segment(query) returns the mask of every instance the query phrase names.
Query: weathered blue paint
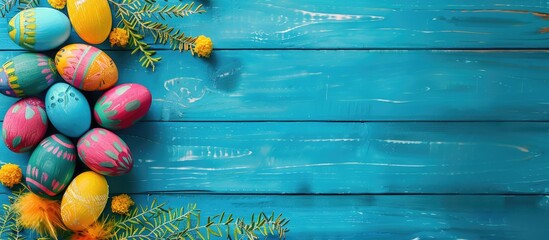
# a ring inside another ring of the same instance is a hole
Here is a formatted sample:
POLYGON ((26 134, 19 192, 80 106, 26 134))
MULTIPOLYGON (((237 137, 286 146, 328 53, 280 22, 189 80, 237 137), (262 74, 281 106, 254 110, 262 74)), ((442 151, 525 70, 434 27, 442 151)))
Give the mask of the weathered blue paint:
MULTIPOLYGON (((139 124, 126 130, 116 132, 130 147, 135 162, 134 168, 128 175, 110 178, 111 192, 118 193, 130 192, 195 191, 245 193, 339 194, 390 193, 438 194, 443 193, 478 194, 522 193, 537 194, 547 194, 549 187, 549 133, 549 123, 444 122, 354 123, 305 123, 301 122, 273 123, 226 123, 204 122, 193 123, 177 122, 163 123, 154 122, 139 124)), ((0 155, 6 157, 1 161, 26 164, 27 155, 15 155, 1 145, 0 155)))
MULTIPOLYGON (((138 203, 145 204, 156 197, 174 207, 196 202, 203 210, 203 216, 225 211, 244 216, 260 211, 283 212, 290 220, 290 239, 544 239, 549 233, 549 199, 543 194, 549 194, 549 81, 549 40, 549 2, 536 0, 480 0, 474 1, 440 0, 294 1, 207 1, 203 0, 207 14, 168 22, 191 35, 205 34, 213 39, 216 50, 210 60, 164 50, 157 51, 164 58, 154 73, 140 67, 128 50, 107 51, 119 67, 121 83, 132 82, 143 84, 151 90, 154 101, 145 122, 119 133, 134 152, 135 168, 129 175, 108 179, 113 193, 133 193, 138 203)), ((21 53, 21 48, 11 42, 7 34, 0 34, 0 61, 21 53)), ((26 165, 28 154, 17 155, 0 145, 0 162, 26 165)), ((16 99, 0 98, 0 118, 16 99)), ((73 32, 68 42, 82 42, 73 32)), ((1 188, 0 199, 5 202, 7 189, 1 188)), ((0 24, 0 32, 7 32, 7 24, 0 24)), ((99 48, 110 49, 108 42, 99 48)), ((98 94, 89 98, 92 105, 98 94)))
MULTIPOLYGON (((133 82, 143 84, 151 90, 154 101, 145 121, 226 121, 277 120, 368 121, 483 120, 549 120, 549 84, 546 77, 549 70, 549 51, 495 51, 491 52, 469 51, 260 51, 216 51, 213 59, 206 61, 171 51, 161 51, 157 53, 165 58, 155 72, 146 72, 129 53, 108 51, 118 65, 121 83, 133 82)), ((0 98, 0 118, 15 100, 10 98, 0 98)), ((0 52, 0 60, 17 54, 17 52, 0 52)))
MULTIPOLYGON (((335 2, 331 0, 282 0, 240 1, 225 0, 207 1, 199 1, 205 4, 206 13, 200 16, 194 16, 181 20, 173 19, 169 21, 175 26, 183 28, 187 34, 193 35, 204 34, 212 37, 217 48, 266 48, 270 49, 289 48, 354 48, 358 49, 369 48, 531 48, 549 47, 547 37, 544 33, 549 26, 547 13, 549 8, 549 2, 537 0, 470 1, 446 0, 442 1, 432 0, 424 1, 410 0, 400 1, 376 0, 335 2)), ((21 49, 2 34, 0 38, 0 49, 21 49)), ((73 31, 69 42, 82 42, 73 31)), ((0 24, 0 32, 7 32, 6 25, 0 24)), ((172 3, 179 3, 179 0, 168 0, 172 3)), ((109 46, 105 43, 101 48, 109 46)))
MULTIPOLYGON (((233 213, 237 217, 249 218, 253 212, 284 213, 285 217, 291 219, 288 225, 290 231, 287 235, 287 239, 382 239, 386 240, 405 239, 545 239, 548 234, 549 215, 548 198, 544 196, 450 196, 446 195, 432 196, 331 196, 309 195, 294 196, 282 195, 225 195, 188 193, 188 194, 152 195, 132 195, 138 204, 149 204, 154 198, 161 202, 168 202, 168 207, 180 207, 192 203, 196 203, 205 222, 205 216, 211 216, 222 212, 233 213)), ((6 195, 0 195, 2 202, 6 202, 6 195)), ((32 234, 30 239, 35 239, 36 235, 32 234)))

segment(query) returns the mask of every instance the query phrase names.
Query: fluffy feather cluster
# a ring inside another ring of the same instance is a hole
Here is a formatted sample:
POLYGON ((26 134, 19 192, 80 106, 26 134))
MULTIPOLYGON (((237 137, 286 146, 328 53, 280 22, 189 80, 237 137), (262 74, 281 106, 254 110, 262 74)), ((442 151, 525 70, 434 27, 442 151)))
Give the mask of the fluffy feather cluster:
POLYGON ((23 227, 35 230, 42 235, 48 234, 57 240, 57 229, 65 229, 61 218, 59 201, 45 199, 31 192, 29 192, 24 194, 15 201, 13 207, 18 216, 18 221, 23 227))

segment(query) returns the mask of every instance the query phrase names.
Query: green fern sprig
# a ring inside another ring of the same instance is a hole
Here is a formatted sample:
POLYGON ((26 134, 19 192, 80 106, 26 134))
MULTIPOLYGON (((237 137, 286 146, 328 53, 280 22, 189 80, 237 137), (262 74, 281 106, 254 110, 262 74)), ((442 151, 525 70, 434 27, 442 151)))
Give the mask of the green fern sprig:
POLYGON ((18 8, 19 10, 23 10, 33 8, 38 6, 39 4, 39 0, 19 0, 19 4, 18 8))
POLYGON ((159 43, 163 45, 169 44, 172 50, 187 51, 192 51, 193 45, 197 37, 187 36, 179 30, 176 30, 172 27, 170 27, 166 24, 155 22, 149 22, 151 21, 143 23, 145 29, 149 30, 154 39, 154 44, 159 43))
POLYGON ((24 193, 29 190, 25 186, 19 187, 11 193, 13 194, 8 196, 9 204, 2 204, 3 213, 0 216, 0 236, 7 239, 12 240, 20 240, 24 239, 22 234, 23 228, 16 220, 17 216, 14 209, 13 209, 12 205, 16 200, 18 198, 24 193))
POLYGON ((243 238, 252 239, 258 239, 260 235, 263 236, 276 235, 280 238, 284 238, 288 230, 285 226, 289 221, 285 219, 279 214, 276 218, 274 213, 268 216, 262 212, 257 219, 252 215, 250 223, 246 223, 244 219, 240 218, 234 218, 232 214, 227 216, 223 213, 212 217, 208 217, 205 223, 201 225, 201 216, 196 204, 190 204, 186 207, 171 209, 165 209, 163 204, 158 204, 154 199, 150 206, 135 208, 127 215, 115 221, 113 230, 117 239, 136 239, 140 240, 159 239, 210 239, 214 237, 225 237, 229 239, 239 239, 243 238))
POLYGON ((176 6, 162 6, 156 3, 156 0, 145 0, 144 3, 138 0, 123 0, 119 2, 115 0, 109 0, 115 7, 115 17, 120 19, 118 26, 122 28, 128 32, 130 45, 133 49, 132 54, 139 52, 143 55, 139 59, 143 67, 155 69, 155 64, 161 60, 161 57, 155 57, 156 51, 150 49, 150 46, 144 40, 146 35, 152 36, 155 44, 169 45, 172 50, 189 51, 193 54, 193 45, 197 38, 191 36, 187 36, 181 31, 167 25, 167 24, 155 21, 150 19, 163 20, 174 17, 181 18, 196 14, 200 14, 205 12, 201 4, 197 6, 193 3, 174 5, 176 6))
POLYGON ((167 5, 161 6, 153 1, 151 4, 147 4, 143 5, 141 9, 135 13, 139 15, 144 15, 150 18, 153 17, 159 19, 165 20, 167 16, 168 18, 177 17, 187 17, 194 14, 199 14, 207 12, 202 8, 202 4, 197 5, 199 6, 194 7, 194 2, 185 4, 181 4, 173 6, 169 6, 167 5))
POLYGON ((16 0, 2 0, 2 2, 0 4, 0 14, 2 17, 6 17, 7 13, 11 11, 14 8, 18 1, 16 0))
POLYGON ((144 40, 144 34, 140 33, 137 24, 138 24, 137 20, 133 14, 132 9, 133 11, 133 5, 138 5, 141 3, 138 1, 133 1, 130 3, 125 2, 121 3, 115 1, 109 0, 116 8, 115 17, 120 19, 118 26, 127 31, 129 39, 130 46, 134 48, 131 52, 132 55, 138 52, 144 54, 140 57, 139 62, 141 62, 143 67, 147 68, 151 67, 154 72, 155 67, 155 63, 162 59, 159 57, 154 57, 156 51, 150 49, 150 47, 144 40))
POLYGON ((39 0, 2 0, 0 4, 0 17, 5 17, 16 5, 19 10, 21 10, 27 9, 35 7, 39 5, 39 0))

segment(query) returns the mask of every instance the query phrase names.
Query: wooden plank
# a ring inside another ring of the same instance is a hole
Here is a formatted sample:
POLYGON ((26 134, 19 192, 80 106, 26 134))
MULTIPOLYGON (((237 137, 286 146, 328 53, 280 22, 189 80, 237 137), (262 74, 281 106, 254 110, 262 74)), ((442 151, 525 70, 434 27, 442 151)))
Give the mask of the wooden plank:
MULTIPOLYGON (((347 196, 316 196, 312 195, 294 196, 229 195, 180 194, 176 195, 132 195, 138 204, 147 204, 155 198, 171 207, 185 206, 189 203, 197 203, 203 218, 223 212, 233 213, 237 216, 249 218, 253 212, 282 213, 290 220, 287 239, 499 239, 544 239, 548 233, 549 215, 548 198, 544 196, 347 196)), ((7 199, 2 194, 1 199, 7 199)))
MULTIPOLYGON (((184 29, 187 34, 196 35, 204 34, 212 37, 217 48, 266 48, 270 49, 287 48, 352 48, 356 49, 373 48, 549 48, 547 38, 549 3, 537 0, 471 1, 466 2, 454 0, 438 1, 434 0, 424 1, 409 0, 405 1, 386 1, 372 0, 368 1, 336 2, 328 0, 309 1, 305 0, 281 1, 246 1, 236 3, 230 0, 214 1, 200 1, 208 12, 200 16, 192 16, 185 19, 172 19, 169 23, 178 28, 184 29)), ((0 39, 0 49, 21 49, 12 43, 7 34, 1 34, 0 39)), ((73 33, 70 42, 82 41, 73 33)), ((0 32, 7 32, 7 24, 1 24, 0 32)), ((168 0, 172 3, 180 3, 176 0, 168 0)), ((41 4, 47 6, 46 0, 41 4)))
MULTIPOLYGON (((165 61, 154 73, 145 71, 128 52, 110 52, 120 69, 120 82, 135 82, 143 84, 152 90, 154 101, 146 121, 204 121, 297 120, 378 121, 453 120, 549 120, 549 112, 547 106, 549 102, 549 83, 546 78, 549 73, 549 51, 287 51, 218 51, 210 61, 203 61, 169 51, 161 51, 165 61)), ((0 95, 0 118, 14 100, 0 95)), ((21 52, 0 52, 0 60, 3 61, 21 52)))
MULTIPOLYGON (((111 191, 116 192, 203 191, 222 193, 290 193, 294 194, 354 193, 467 193, 526 193, 545 194, 549 192, 549 155, 549 123, 531 123, 461 122, 445 123, 441 122, 361 123, 249 123, 241 122, 221 123, 201 122, 197 123, 175 122, 166 123, 148 122, 117 133, 129 144, 134 156, 135 166, 131 173, 126 176, 111 178, 111 191)), ((3 144, 0 148, 1 162, 14 162, 25 165, 29 155, 17 155, 8 151, 3 144)))

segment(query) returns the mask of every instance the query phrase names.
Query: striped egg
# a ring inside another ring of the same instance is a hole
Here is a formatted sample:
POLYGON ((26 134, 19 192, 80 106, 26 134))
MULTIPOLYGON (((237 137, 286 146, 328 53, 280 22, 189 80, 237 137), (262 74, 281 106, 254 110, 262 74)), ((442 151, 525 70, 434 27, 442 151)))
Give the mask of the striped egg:
POLYGON ((92 171, 88 171, 82 173, 75 177, 73 181, 69 185, 63 196, 60 207, 60 213, 62 221, 67 228, 75 232, 83 230, 96 221, 104 210, 108 199, 109 187, 105 177, 92 171))
POLYGON ((92 44, 100 44, 108 37, 112 27, 112 17, 109 4, 107 0, 67 0, 67 11, 71 22, 77 34, 86 42, 92 44))
POLYGON ((94 117, 100 126, 113 130, 128 128, 129 127, 146 115, 151 105, 152 97, 148 89, 140 84, 129 83, 127 84, 122 84, 111 89, 105 93, 103 95, 95 105, 94 110, 94 117))
POLYGON ((105 90, 115 85, 118 79, 118 71, 114 62, 106 53, 95 47, 84 44, 71 44, 64 47, 57 52, 55 59, 55 64, 58 71, 64 80, 76 88, 86 91, 90 91, 105 90))
POLYGON ((78 137, 85 133, 90 128, 91 122, 91 111, 87 100, 84 95, 75 88, 65 83, 56 83, 47 91, 45 105, 46 103, 46 111, 49 119, 53 126, 60 132, 70 137, 78 137))
POLYGON ((15 15, 9 22, 8 32, 11 39, 20 46, 29 50, 40 51, 50 50, 58 47, 66 41, 69 37, 71 28, 69 20, 66 15, 59 11, 51 8, 38 7, 24 10, 15 15))
POLYGON ((53 62, 50 58, 45 55, 36 53, 23 53, 6 61, 0 69, 0 93, 10 97, 24 97, 38 94, 45 90, 57 80, 57 72, 53 62))
POLYGON ((11 151, 19 153, 27 152, 34 148, 43 138, 46 132, 48 124, 48 119, 45 110, 45 106, 43 101, 34 97, 30 97, 19 100, 9 108, 4 117, 4 121, 2 127, 2 136, 5 144, 11 151))
POLYGON ((66 137, 60 134, 55 134, 43 139, 33 152, 29 160, 26 171, 26 183, 32 192, 42 197, 51 198, 55 196, 64 190, 71 180, 75 169, 76 152, 75 147, 71 141, 66 137))
POLYGON ((117 176, 125 174, 131 171, 133 164, 132 155, 128 146, 120 137, 106 129, 98 128, 94 128, 87 132, 84 136, 80 138, 77 144, 77 149, 80 159, 91 169, 98 173, 109 176, 117 176))

